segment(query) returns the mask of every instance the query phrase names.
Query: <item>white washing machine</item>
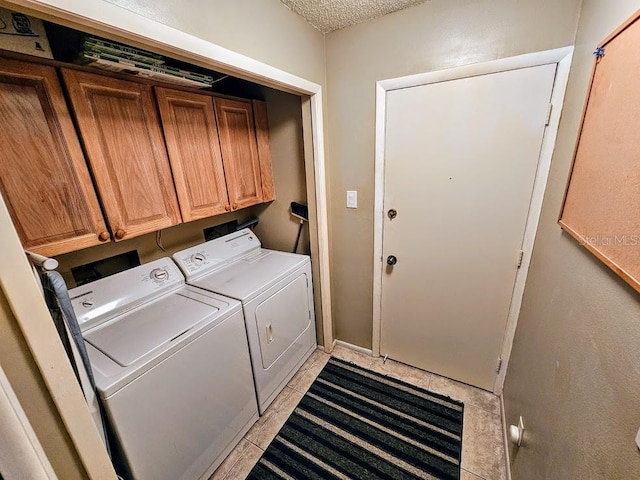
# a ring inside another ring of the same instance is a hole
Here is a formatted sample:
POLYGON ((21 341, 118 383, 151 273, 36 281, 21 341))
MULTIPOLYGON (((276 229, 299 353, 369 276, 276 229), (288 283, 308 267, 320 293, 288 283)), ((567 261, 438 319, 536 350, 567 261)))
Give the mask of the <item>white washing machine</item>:
POLYGON ((207 479, 258 418, 257 406, 245 329, 240 302, 186 285, 184 277, 170 258, 164 258, 70 290, 70 297, 84 337, 98 389, 132 475, 137 480, 207 479))
POLYGON ((177 253, 173 257, 187 277, 186 283, 242 301, 259 408, 261 415, 317 346, 316 341, 311 266, 309 256, 263 249, 259 240, 251 230, 245 229, 177 253))

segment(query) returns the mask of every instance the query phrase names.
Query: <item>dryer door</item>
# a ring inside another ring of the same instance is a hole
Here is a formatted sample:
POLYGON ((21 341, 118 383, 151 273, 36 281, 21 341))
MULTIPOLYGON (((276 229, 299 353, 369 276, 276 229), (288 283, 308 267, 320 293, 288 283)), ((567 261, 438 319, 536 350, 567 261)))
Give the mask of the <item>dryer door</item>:
POLYGON ((256 307, 255 314, 259 340, 262 364, 264 369, 269 369, 273 364, 309 327, 311 320, 308 292, 307 275, 302 272, 285 286, 266 298, 256 307))

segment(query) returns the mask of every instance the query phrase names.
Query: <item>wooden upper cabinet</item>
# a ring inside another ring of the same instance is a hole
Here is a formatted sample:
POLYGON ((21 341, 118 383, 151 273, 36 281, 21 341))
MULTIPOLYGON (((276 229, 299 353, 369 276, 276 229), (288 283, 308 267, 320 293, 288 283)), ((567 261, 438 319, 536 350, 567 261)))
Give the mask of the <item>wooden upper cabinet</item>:
POLYGON ((105 224, 77 136, 66 105, 56 71, 51 67, 0 58, 0 143, 2 150, 0 157, 0 188, 24 248, 44 255, 51 256, 95 245, 110 239, 105 224))
POLYGON ((254 117, 260 168, 262 186, 263 202, 267 202, 275 200, 275 187, 273 175, 272 162, 270 150, 269 133, 268 121, 266 105, 265 101, 252 100, 252 104, 254 117))
POLYGON ((227 212, 230 208, 214 111, 213 97, 205 95, 156 87, 156 95, 161 116, 163 128, 183 220, 190 221, 227 212))
POLYGON ((221 98, 214 98, 214 101, 224 168, 226 177, 229 200, 233 210, 257 204, 263 202, 260 162, 257 147, 253 111, 251 101, 246 101, 221 98))
POLYGON ((169 162, 151 88, 149 85, 78 71, 61 69, 87 155, 109 224, 116 240, 125 239, 178 224, 181 220, 169 162))

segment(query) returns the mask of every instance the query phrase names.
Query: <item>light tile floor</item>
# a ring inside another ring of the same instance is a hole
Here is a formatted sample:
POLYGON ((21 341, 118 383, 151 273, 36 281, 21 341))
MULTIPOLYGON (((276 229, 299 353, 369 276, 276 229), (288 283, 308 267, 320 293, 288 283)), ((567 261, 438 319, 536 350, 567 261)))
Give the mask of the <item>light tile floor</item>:
MULTIPOLYGON (((463 430, 462 472, 460 480, 507 480, 499 398, 491 393, 390 360, 383 362, 383 358, 375 358, 338 345, 331 354, 336 357, 353 362, 360 366, 407 382, 461 401, 465 404, 463 430)), ((248 474, 327 362, 331 356, 319 349, 314 352, 272 404, 215 472, 209 480, 244 480, 248 474)))

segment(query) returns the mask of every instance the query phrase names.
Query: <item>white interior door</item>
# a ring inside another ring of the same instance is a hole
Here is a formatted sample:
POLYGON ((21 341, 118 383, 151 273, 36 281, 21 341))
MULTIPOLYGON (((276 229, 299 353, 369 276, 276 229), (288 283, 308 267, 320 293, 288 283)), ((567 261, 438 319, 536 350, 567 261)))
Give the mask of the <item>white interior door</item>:
POLYGON ((555 63, 388 91, 386 110, 383 249, 383 265, 381 299, 381 354, 411 365, 489 390, 493 390, 523 239, 556 71, 555 63), (386 265, 389 255, 398 258, 395 266, 386 265), (398 213, 392 220, 387 214, 391 208, 398 213))

